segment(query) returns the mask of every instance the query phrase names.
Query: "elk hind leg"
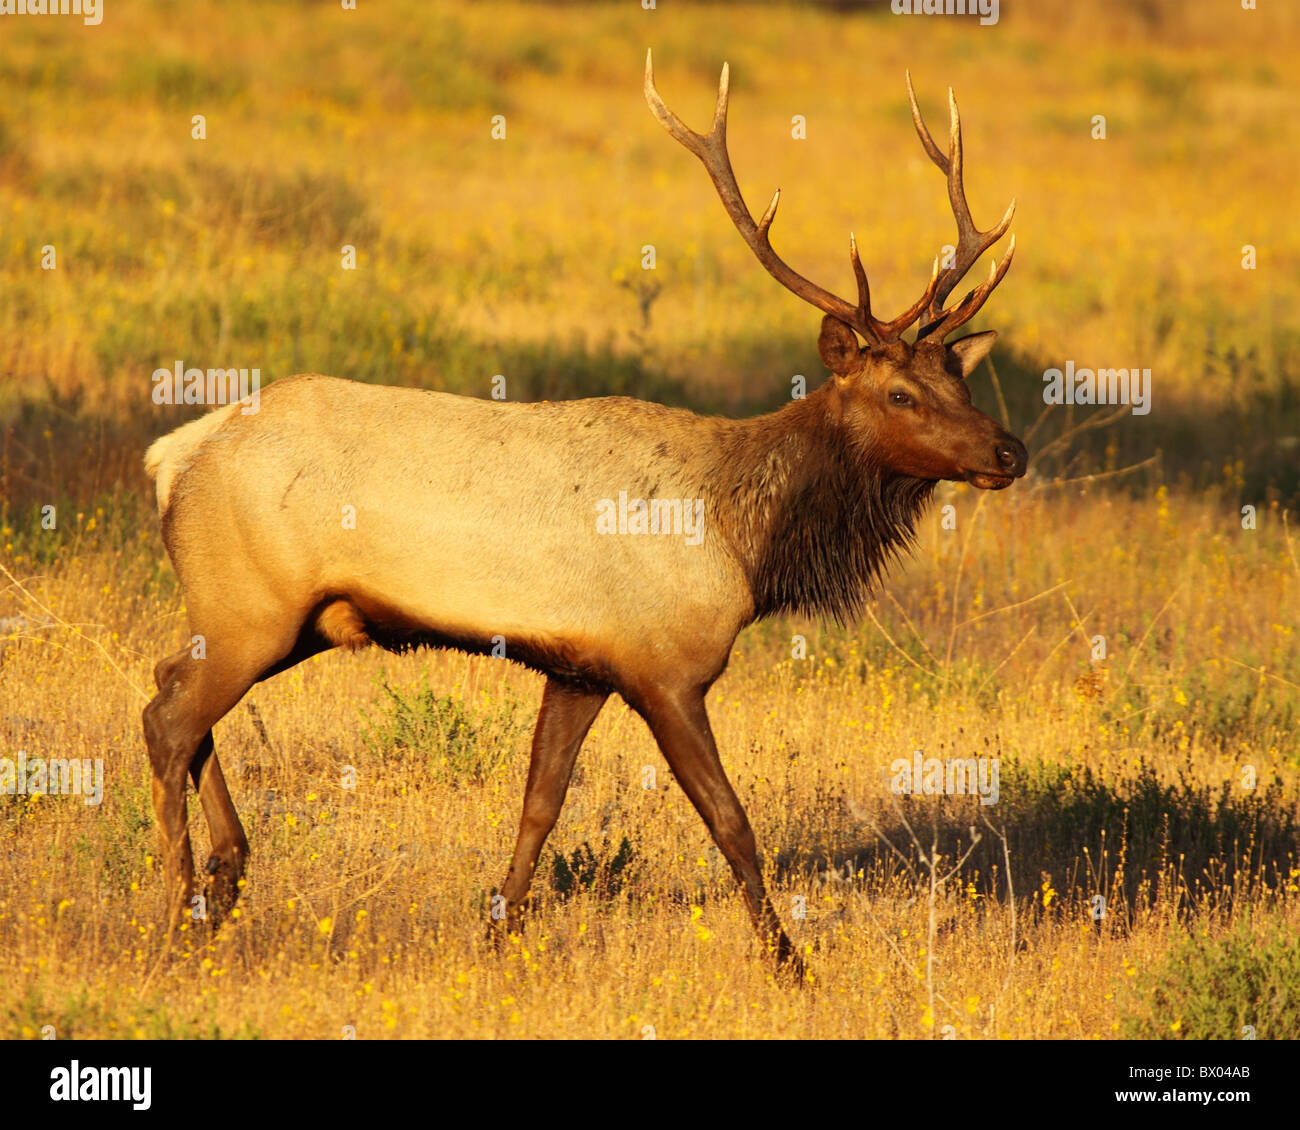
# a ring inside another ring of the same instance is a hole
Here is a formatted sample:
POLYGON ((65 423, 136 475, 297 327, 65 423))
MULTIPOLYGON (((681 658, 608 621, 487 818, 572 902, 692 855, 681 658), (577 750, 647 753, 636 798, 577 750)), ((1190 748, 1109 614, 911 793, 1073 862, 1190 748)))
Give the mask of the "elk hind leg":
POLYGON ((533 738, 530 766, 516 846, 499 901, 493 906, 491 933, 494 940, 500 940, 500 930, 492 928, 504 919, 506 933, 519 932, 536 862, 545 841, 552 830, 562 808, 577 755, 590 728, 608 696, 608 692, 583 691, 554 679, 547 680, 533 738))
POLYGON ((200 742, 190 766, 190 775, 198 793, 210 833, 211 851, 204 868, 205 900, 209 922, 213 929, 219 926, 236 903, 249 854, 249 844, 226 784, 220 763, 214 751, 212 732, 210 728, 200 742))
POLYGON ((185 778, 193 748, 186 750, 188 743, 180 702, 187 663, 193 657, 187 647, 159 662, 153 671, 158 693, 143 711, 143 727, 152 770, 152 797, 161 843, 161 852, 166 888, 166 920, 169 937, 188 910, 193 893, 193 859, 188 827, 185 793, 185 778))
MULTIPOLYGON (((246 834, 231 798, 209 729, 200 743, 190 766, 190 776, 198 792, 210 833, 211 852, 204 868, 206 907, 210 923, 215 930, 233 908, 238 898, 250 851, 246 834)), ((291 650, 258 673, 254 681, 262 681, 334 646, 357 650, 369 643, 360 614, 347 600, 338 600, 328 605, 302 628, 291 650)))
POLYGON ((218 900, 233 900, 248 854, 247 843, 212 748, 211 727, 235 705, 268 666, 292 648, 292 638, 222 644, 209 635, 204 658, 197 658, 188 647, 161 661, 154 672, 159 691, 143 711, 143 727, 152 768, 154 809, 161 835, 167 890, 167 921, 169 938, 182 921, 193 899, 193 854, 188 831, 185 792, 187 774, 194 774, 212 834, 216 870, 208 872, 221 880, 216 886, 218 900))

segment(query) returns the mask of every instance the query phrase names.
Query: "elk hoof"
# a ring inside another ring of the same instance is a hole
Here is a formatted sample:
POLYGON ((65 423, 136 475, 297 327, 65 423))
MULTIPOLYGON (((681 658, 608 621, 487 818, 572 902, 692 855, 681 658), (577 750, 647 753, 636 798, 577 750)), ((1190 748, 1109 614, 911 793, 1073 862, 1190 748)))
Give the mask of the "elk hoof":
POLYGON ((807 966, 788 938, 782 937, 778 942, 776 948, 777 974, 782 981, 804 987, 808 985, 807 966))
POLYGON ((237 902, 240 894, 239 883, 241 869, 238 864, 223 859, 214 853, 206 862, 205 870, 210 879, 205 885, 206 889, 208 920, 214 932, 229 914, 237 902))

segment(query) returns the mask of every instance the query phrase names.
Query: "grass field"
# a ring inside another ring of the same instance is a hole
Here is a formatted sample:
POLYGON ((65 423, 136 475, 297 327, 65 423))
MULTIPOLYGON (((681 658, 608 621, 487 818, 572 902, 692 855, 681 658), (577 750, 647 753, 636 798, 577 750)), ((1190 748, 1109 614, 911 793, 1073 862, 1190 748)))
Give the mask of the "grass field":
POLYGON ((1300 12, 1171 2, 1007 5, 999 25, 801 6, 573 4, 272 4, 158 3, 111 7, 97 29, 60 19, 0 24, 0 755, 103 759, 103 804, 66 796, 0 795, 0 1038, 59 1037, 721 1037, 1084 1038, 1295 1038, 1300 1029, 1300 237, 1294 221, 1300 12), (805 992, 780 984, 760 950, 729 871, 636 715, 612 699, 588 737, 565 811, 542 856, 530 928, 499 955, 485 941, 486 914, 514 841, 541 678, 519 667, 453 653, 323 655, 261 686, 216 729, 216 742, 254 853, 237 918, 213 938, 200 926, 165 960, 162 889, 140 717, 156 662, 187 638, 183 599, 163 552, 141 456, 149 441, 197 412, 151 402, 153 369, 186 364, 259 367, 265 381, 302 370, 486 396, 500 373, 513 400, 621 393, 738 415, 779 407, 798 372, 819 383, 815 317, 752 262, 699 167, 652 121, 639 90, 647 45, 663 95, 693 126, 707 123, 722 59, 732 64, 731 153, 751 207, 784 190, 772 242, 806 275, 851 294, 846 233, 856 231, 878 303, 892 311, 912 300, 952 227, 941 181, 911 132, 904 69, 935 128, 951 83, 963 109, 970 204, 985 225, 1017 196, 1017 262, 974 326, 1000 330, 999 349, 971 379, 975 402, 1027 440, 1032 473, 997 496, 943 483, 917 545, 856 628, 778 619, 749 628, 708 701, 722 757, 755 825, 776 907, 810 964, 805 992), (1151 413, 1043 406, 1042 372, 1067 362, 1152 369, 1151 413), (925 756, 1000 758, 999 800, 891 796, 890 763, 925 756), (640 267, 644 244, 656 247, 655 298, 640 267), (357 248, 358 270, 340 270, 343 244, 357 248))

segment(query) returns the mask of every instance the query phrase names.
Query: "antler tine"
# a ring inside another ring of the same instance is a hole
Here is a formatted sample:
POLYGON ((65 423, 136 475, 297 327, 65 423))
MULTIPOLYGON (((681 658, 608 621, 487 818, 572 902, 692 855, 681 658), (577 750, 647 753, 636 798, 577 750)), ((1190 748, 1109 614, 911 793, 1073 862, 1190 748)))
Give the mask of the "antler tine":
POLYGON ((880 342, 892 340, 908 329, 933 299, 940 278, 939 261, 937 257, 933 261, 930 280, 921 298, 895 319, 887 322, 878 320, 871 314, 870 293, 868 279, 860 260, 855 235, 850 232, 850 255, 858 288, 858 308, 880 342))
MULTIPOLYGON (((720 73, 719 88, 715 108, 714 122, 710 132, 717 135, 720 140, 725 144, 725 140, 729 94, 729 62, 724 61, 720 73)), ((651 69, 651 81, 653 81, 651 62, 650 49, 647 49, 647 67, 651 69)))
POLYGON ((896 337, 912 325, 926 308, 934 301, 941 278, 938 256, 933 261, 931 277, 924 293, 913 305, 891 322, 883 323, 873 321, 884 339, 888 340, 896 337))
POLYGON ((729 65, 723 65, 713 125, 709 135, 701 135, 690 129, 664 102, 654 84, 652 52, 647 50, 644 91, 649 108, 669 133, 699 159, 708 173, 731 220, 764 268, 786 288, 815 307, 844 321, 873 343, 879 343, 868 310, 854 306, 798 274, 783 261, 770 246, 769 233, 780 199, 779 189, 759 221, 755 223, 739 189, 726 147, 726 121, 729 86, 729 65))
POLYGON ((938 148, 923 121, 914 93, 910 76, 910 68, 905 74, 912 116, 915 128, 927 153, 935 164, 947 175, 949 171, 949 162, 947 156, 938 148))
POLYGON ((702 135, 691 129, 665 104, 654 85, 652 53, 648 48, 646 61, 644 88, 645 96, 650 108, 656 117, 672 136, 703 161, 716 149, 715 139, 725 145, 726 124, 729 95, 729 63, 724 62, 721 72, 712 128, 708 135, 702 135))
POLYGON ((944 269, 926 314, 927 325, 923 326, 919 336, 927 336, 940 326, 944 327, 941 337, 973 316, 1006 272, 1011 260, 1011 251, 991 270, 989 280, 972 290, 953 311, 944 312, 943 305, 952 291, 983 253, 1006 233, 1014 216, 1017 201, 1013 199, 998 224, 986 231, 980 231, 974 223, 964 189, 964 160, 959 111, 953 91, 949 88, 950 129, 948 155, 940 150, 923 120, 908 72, 907 88, 914 125, 924 149, 934 163, 946 176, 950 203, 958 229, 958 240, 953 265, 944 269))
POLYGON ((850 231, 850 256, 858 291, 858 308, 869 315, 870 309, 870 291, 868 279, 864 268, 861 262, 856 242, 855 234, 850 231))
POLYGON ((939 341, 973 317, 1009 269, 1015 250, 1015 237, 1013 233, 1007 252, 1000 261, 991 262, 988 278, 967 294, 957 306, 942 312, 939 320, 924 324, 918 334, 918 339, 936 334, 939 341))

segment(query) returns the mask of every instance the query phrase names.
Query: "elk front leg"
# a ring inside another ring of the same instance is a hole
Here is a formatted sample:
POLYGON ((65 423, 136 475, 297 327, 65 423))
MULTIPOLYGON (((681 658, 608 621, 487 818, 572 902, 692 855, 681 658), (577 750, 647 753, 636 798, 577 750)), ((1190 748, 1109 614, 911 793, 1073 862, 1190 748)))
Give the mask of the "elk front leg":
POLYGON ((581 691, 553 679, 547 679, 533 740, 530 766, 518 836, 512 860, 500 894, 505 903, 496 902, 489 927, 490 936, 499 943, 502 921, 506 933, 519 932, 535 866, 542 847, 561 811, 578 751, 609 693, 581 691))
POLYGON ((743 891, 754 926, 760 938, 782 968, 803 980, 804 968, 767 895, 758 862, 756 842, 749 820, 722 768, 709 722, 702 692, 659 697, 643 711, 670 769, 706 824, 718 848, 722 851, 743 891))

